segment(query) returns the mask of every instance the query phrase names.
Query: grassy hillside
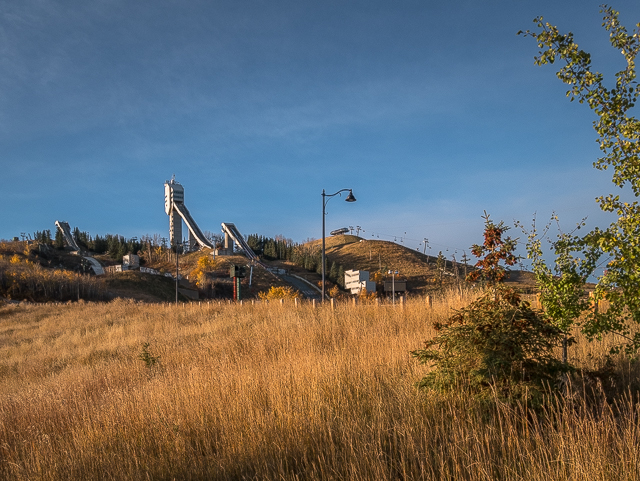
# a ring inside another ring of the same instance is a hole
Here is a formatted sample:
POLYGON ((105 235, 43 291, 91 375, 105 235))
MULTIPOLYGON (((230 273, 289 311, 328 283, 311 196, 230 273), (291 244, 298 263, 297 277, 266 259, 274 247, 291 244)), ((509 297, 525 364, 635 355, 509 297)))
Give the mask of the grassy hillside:
MULTIPOLYGON (((50 249, 39 251, 37 244, 27 245, 23 242, 2 242, 0 246, 0 296, 37 301, 55 300, 62 301, 79 299, 102 300, 117 297, 152 302, 167 302, 175 299, 175 284, 173 279, 136 272, 119 273, 100 278, 82 275, 82 258, 69 252, 50 249), (67 286, 57 290, 56 286, 67 286)), ((362 239, 351 234, 326 238, 328 268, 334 262, 346 269, 357 269, 386 274, 388 270, 399 270, 398 277, 407 279, 407 286, 411 295, 434 293, 440 289, 440 277, 445 288, 454 285, 464 277, 464 266, 458 265, 458 279, 452 276, 455 268, 450 261, 446 263, 447 274, 441 274, 436 267, 436 259, 392 242, 362 239)), ((216 258, 214 266, 207 268, 205 278, 197 278, 198 261, 209 256, 209 249, 179 256, 179 273, 189 280, 187 287, 199 289, 203 298, 232 298, 233 288, 228 273, 231 265, 247 265, 248 261, 243 255, 216 258)), ((243 283, 242 294, 245 299, 256 299, 259 292, 267 292, 271 286, 281 287, 287 285, 284 281, 261 268, 255 268, 250 289, 248 276, 243 283)), ((162 272, 175 273, 175 255, 167 250, 160 254, 142 255, 143 265, 162 272)), ((316 285, 320 282, 321 276, 288 262, 276 261, 264 263, 284 268, 316 285)), ((530 273, 518 273, 513 276, 514 283, 530 288, 533 283, 530 273)), ((307 244, 305 248, 319 252, 321 245, 321 239, 307 244)), ((105 255, 96 257, 106 266, 117 263, 105 255)))
MULTIPOLYGON (((618 358, 608 374, 627 395, 607 392, 613 404, 600 395, 595 402, 584 402, 582 393, 603 393, 596 383, 584 382, 576 375, 572 398, 538 413, 497 403, 489 411, 462 393, 448 396, 418 392, 413 386, 427 371, 408 355, 433 334, 430 326, 469 300, 456 294, 436 299, 432 309, 420 298, 411 299, 405 307, 340 304, 335 311, 288 304, 173 306, 145 304, 119 300, 109 303, 75 303, 63 306, 19 305, 0 307, 0 479, 23 480, 111 479, 116 480, 170 479, 232 480, 239 479, 282 480, 310 479, 361 480, 435 479, 482 480, 640 479, 640 414, 637 399, 638 364, 618 358)), ((609 342, 589 344, 582 339, 570 351, 571 360, 581 367, 600 367, 609 342)))
MULTIPOLYGON (((329 267, 333 261, 338 265, 342 265, 345 269, 368 270, 372 276, 377 270, 387 276, 388 270, 397 270, 399 277, 407 279, 407 287, 412 294, 423 294, 439 288, 439 272, 436 268, 436 258, 425 255, 418 251, 407 248, 394 242, 375 240, 368 240, 352 235, 331 236, 326 239, 326 251, 329 267)), ((442 276, 444 286, 455 284, 455 278, 448 275, 442 276)), ((317 240, 308 244, 309 248, 321 249, 322 240, 317 240)), ((446 270, 453 274, 453 266, 451 262, 446 262, 446 270)), ((459 278, 464 277, 464 267, 459 264, 459 278)))

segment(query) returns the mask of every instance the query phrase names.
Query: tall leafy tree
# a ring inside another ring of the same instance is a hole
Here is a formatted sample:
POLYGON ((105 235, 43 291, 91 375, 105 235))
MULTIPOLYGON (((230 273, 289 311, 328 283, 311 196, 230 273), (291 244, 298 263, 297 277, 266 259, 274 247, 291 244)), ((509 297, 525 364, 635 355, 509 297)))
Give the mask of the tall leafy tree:
MULTIPOLYGON (((636 28, 630 34, 619 21, 619 12, 606 5, 602 5, 603 26, 609 34, 611 46, 623 56, 625 66, 615 74, 615 81, 608 86, 603 74, 593 69, 590 54, 580 49, 574 39, 572 33, 562 34, 557 27, 551 25, 539 17, 534 20, 537 30, 518 33, 534 38, 540 50, 533 62, 537 65, 561 63, 561 67, 556 74, 560 80, 569 86, 567 93, 569 100, 587 104, 596 116, 593 126, 597 134, 597 141, 603 155, 594 162, 595 169, 612 171, 612 182, 617 187, 629 187, 635 199, 640 196, 640 121, 632 114, 640 93, 636 77, 635 60, 640 50, 640 34, 636 28)), ((590 275, 595 264, 591 259, 601 256, 607 261, 607 269, 598 279, 595 298, 608 300, 610 307, 606 312, 592 312, 582 329, 588 336, 598 337, 607 332, 613 332, 625 338, 627 350, 637 350, 640 346, 640 332, 633 332, 632 326, 640 321, 640 210, 640 205, 637 200, 623 200, 619 194, 607 194, 596 199, 603 211, 613 213, 618 217, 605 229, 596 228, 584 236, 567 239, 566 244, 570 249, 583 252, 589 261, 584 264, 581 276, 590 275)))

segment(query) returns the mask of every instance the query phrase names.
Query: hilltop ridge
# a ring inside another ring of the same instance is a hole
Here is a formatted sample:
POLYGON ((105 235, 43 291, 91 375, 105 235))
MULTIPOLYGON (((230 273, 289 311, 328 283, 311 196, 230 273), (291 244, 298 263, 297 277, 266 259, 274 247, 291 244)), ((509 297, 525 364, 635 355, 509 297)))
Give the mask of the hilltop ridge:
MULTIPOLYGON (((161 273, 157 275, 136 271, 121 272, 98 278, 82 273, 81 258, 67 251, 50 248, 40 248, 38 244, 21 241, 0 242, 0 297, 35 301, 58 300, 76 300, 88 292, 94 293, 90 300, 106 300, 119 297, 151 302, 169 302, 175 300, 175 280, 163 274, 175 275, 175 255, 168 250, 155 255, 151 250, 140 252, 142 265, 161 273), (61 280, 55 280, 60 278, 68 286, 61 298, 51 297, 51 293, 59 292, 52 286, 61 280), (15 281, 23 279, 25 285, 15 290, 15 281), (41 286, 41 292, 35 292, 35 287, 41 286)), ((464 281, 465 265, 446 260, 444 271, 437 268, 437 258, 389 241, 365 239, 354 235, 340 235, 326 238, 327 276, 327 290, 335 285, 329 278, 329 269, 335 264, 345 270, 350 269, 368 271, 380 284, 389 270, 397 271, 397 278, 406 280, 409 295, 425 295, 464 281)), ((200 299, 227 299, 232 297, 233 287, 228 273, 231 265, 247 266, 247 276, 242 283, 242 295, 244 299, 257 298, 259 293, 268 291, 271 286, 284 287, 290 284, 282 277, 255 266, 251 276, 248 259, 241 255, 217 256, 211 264, 202 259, 212 259, 209 248, 179 256, 180 275, 185 278, 180 287, 199 291, 200 299), (198 268, 203 262, 208 265, 206 269, 198 268)), ((262 258, 261 262, 269 268, 283 270, 288 274, 302 278, 314 286, 321 286, 321 277, 317 264, 309 270, 288 260, 270 260, 262 258)), ((510 283, 531 290, 534 284, 532 273, 514 271, 510 283)), ((296 247, 319 257, 322 243, 321 239, 302 244, 296 247)), ((118 263, 106 255, 96 255, 105 266, 118 263)), ((474 268, 466 265, 467 272, 474 268)), ((180 296, 180 300, 187 301, 186 297, 180 296)))

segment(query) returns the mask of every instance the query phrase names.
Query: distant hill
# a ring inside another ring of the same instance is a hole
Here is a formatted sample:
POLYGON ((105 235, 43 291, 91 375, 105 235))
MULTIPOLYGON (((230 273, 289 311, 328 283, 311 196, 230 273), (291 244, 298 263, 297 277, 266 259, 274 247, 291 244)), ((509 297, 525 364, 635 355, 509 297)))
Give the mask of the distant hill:
MULTIPOLYGON (((386 277, 389 270, 398 271, 397 278, 406 278, 408 291, 412 294, 426 294, 438 290, 441 282, 444 288, 464 281, 465 266, 446 261, 445 271, 441 273, 436 266, 436 258, 393 242, 377 240, 369 240, 351 235, 330 236, 326 239, 327 271, 334 262, 345 270, 353 269, 369 271, 371 276, 377 273, 379 279, 386 277)), ((32 277, 20 294, 0 292, 0 296, 33 300, 47 300, 47 287, 43 295, 30 295, 27 285, 53 281, 53 277, 45 273, 54 271, 71 273, 81 271, 81 258, 64 250, 40 249, 35 242, 28 246, 23 242, 2 242, 0 246, 0 271, 9 273, 18 269, 32 277), (41 271, 34 270, 33 265, 38 265, 41 271)), ((60 277, 68 284, 67 293, 59 299, 54 297, 48 300, 73 300, 84 292, 93 292, 93 300, 121 297, 150 302, 170 302, 175 300, 175 281, 171 278, 134 271, 127 271, 94 279, 78 293, 77 282, 68 277, 60 277)), ((200 290, 202 297, 217 299, 230 299, 233 294, 233 285, 229 275, 230 265, 248 266, 248 259, 242 255, 216 258, 214 267, 207 270, 205 281, 196 283, 198 262, 204 258, 211 258, 209 249, 179 256, 181 275, 188 278, 181 287, 200 290)), ((249 284, 250 268, 246 268, 247 277, 242 284, 242 297, 246 299, 257 298, 259 293, 267 291, 271 286, 288 286, 283 279, 259 267, 254 267, 251 288, 249 284)), ((318 287, 321 283, 321 275, 307 270, 288 261, 263 261, 266 265, 287 270, 288 274, 300 277, 318 287)), ((163 273, 175 274, 175 254, 165 251, 148 259, 142 258, 143 265, 163 273)), ((533 275, 528 272, 514 271, 509 282, 531 292, 534 286, 533 275)), ((302 245, 302 247, 320 253, 322 240, 316 240, 302 245)), ((107 255, 97 256, 104 264, 116 264, 107 255)), ((333 286, 327 275, 327 289, 333 286)), ((49 292, 58 293, 59 289, 49 288, 49 292)), ((181 295, 180 300, 188 300, 181 295)), ((470 273, 471 265, 466 270, 470 273)))
MULTIPOLYGON (((414 294, 426 294, 439 288, 439 278, 442 277, 443 286, 450 286, 463 281, 465 274, 465 266, 458 261, 455 266, 451 260, 445 261, 445 271, 441 277, 436 265, 437 258, 409 248, 394 242, 378 240, 370 240, 352 235, 339 235, 326 238, 327 270, 334 261, 337 265, 342 265, 345 270, 352 269, 369 271, 371 276, 376 272, 381 272, 386 278, 389 270, 398 271, 398 277, 407 279, 407 289, 414 294)), ((521 287, 528 291, 532 289, 534 282, 532 273, 528 272, 513 271, 507 283, 521 287)), ((288 267, 297 271, 312 281, 318 282, 322 277, 315 273, 309 273, 300 268, 294 267, 289 263, 288 267)), ((303 244, 308 248, 320 250, 322 245, 322 239, 303 244)), ((466 267, 467 274, 472 271, 475 260, 470 262, 466 267)))

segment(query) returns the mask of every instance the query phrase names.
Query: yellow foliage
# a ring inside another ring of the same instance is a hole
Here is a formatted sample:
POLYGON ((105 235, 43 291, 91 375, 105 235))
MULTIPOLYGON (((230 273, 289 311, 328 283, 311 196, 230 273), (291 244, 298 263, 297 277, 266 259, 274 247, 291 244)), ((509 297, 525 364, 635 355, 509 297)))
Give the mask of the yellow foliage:
POLYGON ((328 290, 328 293, 329 297, 334 298, 338 297, 338 295, 340 291, 338 286, 336 285, 333 286, 333 287, 328 290))
POLYGON ((301 297, 298 291, 289 286, 285 287, 280 287, 272 286, 267 293, 261 292, 258 295, 260 299, 265 300, 290 299, 294 299, 301 297))
POLYGON ((369 292, 368 292, 366 288, 362 288, 359 294, 360 301, 361 300, 374 300, 377 298, 377 294, 375 291, 369 292))
POLYGON ((15 254, 11 257, 10 262, 10 263, 15 265, 16 264, 20 264, 21 260, 19 256, 16 254, 15 254))
POLYGON ((198 259, 196 268, 190 273, 190 279, 195 279, 196 285, 200 288, 204 288, 206 281, 206 273, 214 270, 218 262, 210 256, 206 255, 208 256, 203 256, 198 259))
POLYGON ((198 269, 200 269, 204 271, 211 270, 215 269, 217 262, 212 257, 207 255, 199 258, 197 264, 198 269))
POLYGON ((377 271, 373 273, 370 279, 371 280, 377 283, 380 282, 382 282, 384 278, 384 274, 380 271, 377 271))

